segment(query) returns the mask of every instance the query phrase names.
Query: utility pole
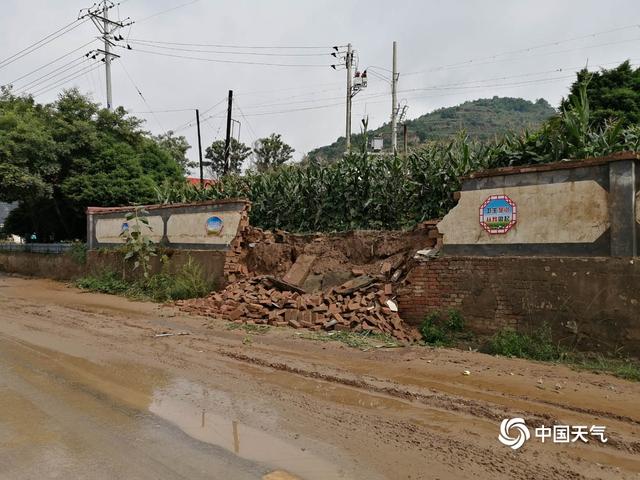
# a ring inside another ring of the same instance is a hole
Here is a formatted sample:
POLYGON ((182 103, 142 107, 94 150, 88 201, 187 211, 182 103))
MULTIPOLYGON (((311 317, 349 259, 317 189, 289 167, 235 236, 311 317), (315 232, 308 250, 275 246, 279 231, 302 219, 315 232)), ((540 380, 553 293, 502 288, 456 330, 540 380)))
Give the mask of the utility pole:
POLYGON ((392 101, 391 124, 391 146, 394 153, 397 151, 397 115, 398 111, 397 100, 397 83, 398 79, 397 68, 397 55, 396 40, 393 43, 392 73, 392 101))
MULTIPOLYGON (((134 23, 127 18, 124 22, 109 20, 109 10, 116 5, 110 0, 102 0, 101 2, 86 10, 86 14, 81 14, 85 9, 81 10, 79 18, 84 18, 88 16, 98 30, 104 43, 104 49, 94 51, 104 55, 106 82, 106 99, 107 107, 110 111, 113 107, 111 68, 111 63, 113 58, 119 58, 120 56, 111 52, 111 47, 116 47, 116 41, 124 40, 124 37, 114 35, 118 30, 134 23)), ((97 58, 94 54, 93 59, 97 58)), ((85 56, 90 56, 90 53, 85 56)))
POLYGON ((352 45, 350 42, 347 46, 347 51, 345 60, 346 64, 347 78, 346 105, 346 130, 345 134, 346 140, 346 151, 349 152, 351 148, 351 117, 352 95, 352 60, 353 56, 352 45))
POLYGON ((197 134, 198 141, 199 157, 199 161, 200 183, 200 187, 202 188, 204 184, 203 161, 202 153, 201 136, 200 123, 199 112, 199 108, 194 111, 196 112, 197 134))
POLYGON ((233 95, 233 91, 229 89, 228 96, 228 105, 227 118, 226 135, 224 157, 224 165, 223 174, 225 175, 228 173, 229 165, 230 148, 231 138, 232 111, 233 95))
POLYGON ((111 60, 110 47, 108 39, 111 30, 109 25, 108 12, 109 9, 106 0, 103 3, 103 33, 105 56, 106 87, 107 103, 107 107, 110 111, 112 108, 112 94, 111 71, 111 60))

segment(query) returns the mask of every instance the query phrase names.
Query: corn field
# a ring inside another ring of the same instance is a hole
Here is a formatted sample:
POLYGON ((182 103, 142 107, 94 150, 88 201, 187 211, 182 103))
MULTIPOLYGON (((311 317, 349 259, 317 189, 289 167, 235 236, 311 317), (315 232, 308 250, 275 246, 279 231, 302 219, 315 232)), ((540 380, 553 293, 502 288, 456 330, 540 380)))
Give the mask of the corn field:
POLYGON ((214 185, 203 189, 189 185, 161 185, 155 188, 160 203, 187 202, 238 197, 248 198, 252 203, 251 221, 253 225, 267 229, 279 228, 293 232, 322 232, 358 229, 397 229, 408 228, 423 220, 442 217, 454 204, 453 195, 460 187, 460 178, 474 171, 504 166, 531 164, 603 155, 624 150, 637 151, 640 147, 640 128, 636 126, 624 129, 613 121, 598 129, 592 128, 589 121, 588 101, 585 92, 572 107, 551 120, 538 132, 506 135, 504 139, 490 143, 472 142, 462 133, 449 142, 433 142, 407 155, 369 155, 366 151, 348 154, 339 161, 323 164, 316 163, 285 165, 263 173, 252 172, 224 177, 214 185))

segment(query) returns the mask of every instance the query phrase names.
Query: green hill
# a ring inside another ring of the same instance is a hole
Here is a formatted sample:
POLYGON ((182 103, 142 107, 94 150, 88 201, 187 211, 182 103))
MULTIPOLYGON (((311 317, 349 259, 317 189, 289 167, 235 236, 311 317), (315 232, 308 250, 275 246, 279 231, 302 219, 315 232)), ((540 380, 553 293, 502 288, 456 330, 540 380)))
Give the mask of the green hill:
MULTIPOLYGON (((546 100, 540 99, 534 102, 519 98, 500 97, 496 96, 490 99, 480 99, 466 102, 454 107, 442 108, 407 121, 408 143, 410 147, 432 140, 447 139, 464 129, 470 137, 481 140, 486 140, 501 136, 510 131, 519 132, 525 129, 536 129, 546 120, 556 113, 546 100)), ((331 145, 321 147, 309 152, 308 157, 319 161, 333 160, 340 157, 345 152, 345 138, 341 137, 331 145)), ((381 136, 384 140, 385 151, 390 148, 390 124, 386 123, 378 129, 369 132, 369 138, 381 136)), ((358 133, 352 137, 352 143, 355 148, 361 147, 364 137, 358 133)), ((402 126, 398 128, 398 147, 402 149, 402 126)))

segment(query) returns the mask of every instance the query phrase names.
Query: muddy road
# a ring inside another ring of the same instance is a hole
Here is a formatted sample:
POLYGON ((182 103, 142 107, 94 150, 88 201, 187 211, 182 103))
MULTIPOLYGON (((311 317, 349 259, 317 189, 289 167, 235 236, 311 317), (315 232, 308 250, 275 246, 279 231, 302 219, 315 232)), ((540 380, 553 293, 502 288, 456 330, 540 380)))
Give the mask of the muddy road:
POLYGON ((260 335, 226 329, 226 324, 183 314, 170 307, 81 292, 57 282, 0 276, 0 479, 84 478, 111 479, 345 479, 640 479, 640 384, 546 364, 493 357, 477 353, 419 347, 359 351, 335 342, 303 340, 293 329, 279 329, 260 335), (532 429, 544 425, 605 425, 608 442, 544 443, 533 437, 517 451, 497 442, 501 420, 521 416, 532 429), (185 332, 190 335, 155 337, 159 333, 185 332))

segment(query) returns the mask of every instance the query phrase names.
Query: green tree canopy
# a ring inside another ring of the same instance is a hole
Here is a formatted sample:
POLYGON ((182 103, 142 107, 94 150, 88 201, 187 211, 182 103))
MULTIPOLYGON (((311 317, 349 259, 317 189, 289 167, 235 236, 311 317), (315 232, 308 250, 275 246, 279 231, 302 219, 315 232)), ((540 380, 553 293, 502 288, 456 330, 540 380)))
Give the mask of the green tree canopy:
POLYGON ((161 148, 169 152, 178 165, 182 168, 184 176, 185 175, 189 174, 189 169, 197 167, 197 163, 189 160, 186 155, 187 151, 191 148, 187 140, 184 136, 176 136, 174 132, 171 130, 163 134, 154 137, 154 138, 161 148))
MULTIPOLYGON (((213 142, 210 146, 206 148, 205 157, 211 162, 210 169, 211 173, 217 178, 221 178, 224 174, 225 160, 225 140, 218 140, 213 142)), ((228 174, 239 174, 243 163, 251 154, 251 148, 231 137, 229 149, 229 157, 228 174)))
POLYGON ((166 179, 178 180, 182 178, 182 171, 170 152, 141 128, 142 120, 129 116, 122 107, 113 111, 105 110, 75 89, 65 91, 56 102, 41 106, 28 97, 17 97, 5 88, 0 97, 0 201, 19 201, 18 208, 11 213, 5 224, 4 232, 27 236, 34 232, 39 239, 44 241, 85 238, 85 210, 87 206, 115 206, 148 202, 154 199, 153 185, 166 179))
POLYGON ((627 60, 617 67, 609 70, 604 69, 598 72, 590 72, 584 69, 577 73, 577 78, 570 88, 570 93, 567 98, 562 100, 561 105, 563 109, 569 108, 580 94, 580 85, 586 82, 589 101, 591 121, 596 125, 601 126, 608 120, 613 118, 622 121, 624 126, 640 123, 640 68, 634 69, 627 60))
POLYGON ((282 165, 292 158, 292 155, 295 150, 283 141, 280 134, 273 133, 268 137, 258 139, 255 143, 253 151, 254 153, 254 163, 256 168, 259 172, 263 172, 275 167, 282 165))

